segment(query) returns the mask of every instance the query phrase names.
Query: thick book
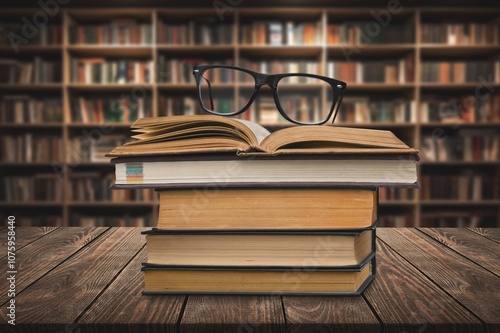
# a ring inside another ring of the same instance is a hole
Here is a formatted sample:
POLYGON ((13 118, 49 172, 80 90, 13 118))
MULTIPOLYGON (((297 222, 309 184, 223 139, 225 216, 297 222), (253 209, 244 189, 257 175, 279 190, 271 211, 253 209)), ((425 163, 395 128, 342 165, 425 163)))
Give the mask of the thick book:
POLYGON ((127 185, 142 184, 151 187, 167 187, 172 184, 183 185, 224 183, 229 184, 250 184, 258 182, 260 187, 263 183, 271 184, 300 183, 328 183, 364 185, 416 185, 418 151, 407 146, 389 131, 323 126, 294 126, 271 133, 258 124, 248 121, 208 115, 192 115, 138 119, 131 127, 137 134, 133 136, 135 140, 115 148, 108 156, 115 157, 116 185, 127 185))
POLYGON ((178 266, 191 266, 224 267, 294 267, 299 268, 305 264, 311 269, 316 269, 322 267, 359 267, 373 254, 375 241, 373 229, 317 232, 311 231, 223 231, 169 230, 153 228, 149 231, 145 231, 148 254, 147 264, 178 266))
POLYGON ((360 267, 324 268, 311 269, 306 266, 298 268, 241 268, 229 267, 217 269, 205 266, 195 267, 189 267, 143 264, 144 280, 144 294, 255 294, 317 295, 359 295, 369 284, 375 276, 375 256, 373 256, 360 267))
POLYGON ((266 187, 230 188, 203 188, 164 190, 160 191, 160 203, 157 227, 172 230, 317 230, 366 228, 372 226, 377 218, 377 191, 373 188, 353 189, 297 187, 266 187))

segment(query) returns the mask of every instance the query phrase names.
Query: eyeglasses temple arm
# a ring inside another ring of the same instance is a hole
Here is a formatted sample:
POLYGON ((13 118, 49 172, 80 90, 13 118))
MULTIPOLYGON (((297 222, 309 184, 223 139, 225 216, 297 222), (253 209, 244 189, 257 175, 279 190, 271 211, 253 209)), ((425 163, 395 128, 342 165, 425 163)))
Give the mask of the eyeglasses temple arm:
POLYGON ((341 90, 340 93, 340 98, 336 107, 336 108, 333 119, 332 120, 332 124, 334 123, 338 113, 338 111, 342 102, 342 101, 344 94, 344 90, 341 90))

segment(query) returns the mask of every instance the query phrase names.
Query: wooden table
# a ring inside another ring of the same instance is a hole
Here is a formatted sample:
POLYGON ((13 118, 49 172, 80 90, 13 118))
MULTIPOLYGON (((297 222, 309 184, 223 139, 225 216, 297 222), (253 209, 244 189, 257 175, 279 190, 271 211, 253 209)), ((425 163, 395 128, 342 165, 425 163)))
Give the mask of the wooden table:
POLYGON ((0 332, 178 332, 365 332, 389 331, 394 332, 500 332, 500 229, 377 229, 377 277, 360 297, 288 296, 244 296, 198 295, 142 296, 143 280, 140 265, 146 258, 145 239, 136 228, 46 228, 17 228, 16 327, 7 324, 6 309, 8 300, 5 273, 7 269, 6 229, 0 230, 0 266, 4 271, 0 287, 0 332))

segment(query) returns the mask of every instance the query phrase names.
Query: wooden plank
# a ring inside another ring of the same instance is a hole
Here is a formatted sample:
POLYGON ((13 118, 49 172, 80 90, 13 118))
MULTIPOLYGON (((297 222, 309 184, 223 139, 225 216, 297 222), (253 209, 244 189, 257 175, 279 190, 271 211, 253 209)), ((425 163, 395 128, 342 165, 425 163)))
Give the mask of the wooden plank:
MULTIPOLYGON (((377 270, 375 279, 365 290, 363 294, 382 323, 384 332, 441 332, 445 333, 454 332, 482 332, 482 323, 445 292, 383 242, 377 239, 377 270)), ((376 235, 383 234, 384 240, 388 238, 386 228, 379 228, 376 235)), ((419 253, 426 252, 425 248, 414 248, 413 251, 419 253)))
POLYGON ((375 332, 380 332, 380 323, 372 312, 365 300, 361 297, 335 297, 313 296, 300 297, 292 296, 284 296, 283 300, 287 325, 287 332, 293 333, 306 332, 375 332))
POLYGON ((142 295, 144 284, 141 263, 147 261, 147 250, 143 248, 97 300, 91 306, 78 321, 77 327, 83 332, 175 332, 177 324, 186 296, 178 295, 142 295))
MULTIPOLYGON (((61 228, 27 245, 16 252, 16 268, 18 272, 16 278, 16 297, 28 286, 76 252, 108 229, 106 228, 78 228, 61 228)), ((9 298, 7 294, 9 287, 7 284, 0 284, 0 304, 7 302, 9 298)), ((0 267, 7 267, 7 258, 0 259, 0 267)))
POLYGON ((500 243, 500 229, 498 228, 469 228, 469 230, 473 231, 485 237, 498 243, 500 243))
POLYGON ((194 295, 189 296, 183 316, 180 323, 180 332, 184 333, 189 332, 258 332, 284 332, 285 328, 285 323, 281 300, 279 296, 237 295, 194 295))
MULTIPOLYGON (((100 237, 81 250, 24 290, 21 294, 16 297, 16 332, 55 332, 68 330, 80 315, 110 283, 129 261, 143 246, 145 242, 138 228, 111 228, 100 237)), ((4 324, 7 320, 5 311, 0 311, 0 331, 11 328, 4 324)))
POLYGON ((483 267, 500 276, 500 244, 497 243, 469 230, 460 228, 421 228, 420 231, 428 235, 483 267))
MULTIPOLYGON (((500 301, 500 292, 498 288, 500 284, 500 278, 434 240, 413 229, 383 229, 376 233, 381 239, 458 301, 488 325, 489 332, 500 331, 500 301)), ((443 305, 436 302, 435 310, 439 310, 443 305)))
MULTIPOLYGON (((57 229, 57 227, 17 227, 15 230, 16 233, 15 238, 15 246, 17 251, 25 246, 30 243, 57 229)), ((7 256, 7 244, 8 228, 5 228, 0 231, 0 259, 7 256)))

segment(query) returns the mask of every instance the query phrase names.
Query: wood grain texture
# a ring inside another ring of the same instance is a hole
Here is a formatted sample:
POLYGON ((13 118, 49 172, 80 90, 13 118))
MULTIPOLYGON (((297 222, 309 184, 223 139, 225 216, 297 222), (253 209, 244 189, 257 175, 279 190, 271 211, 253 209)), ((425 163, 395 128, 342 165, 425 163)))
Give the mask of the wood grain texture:
MULTIPOLYGON (((376 233, 381 239, 463 305, 488 325, 494 331, 500 331, 500 301, 500 292, 498 288, 500 284, 500 278, 431 238, 425 236, 416 230, 399 228, 401 229, 383 229, 376 233)), ((437 303, 433 298, 433 303, 437 303)), ((442 304, 435 308, 440 308, 442 304)))
POLYGON ((144 284, 141 263, 147 260, 147 252, 144 247, 133 259, 97 300, 91 306, 78 321, 78 327, 82 333, 87 332, 175 332, 178 319, 186 296, 178 295, 142 295, 144 284))
POLYGON ((180 323, 180 332, 184 333, 201 332, 251 332, 255 333, 260 332, 284 332, 285 326, 285 321, 283 315, 282 303, 279 296, 229 295, 191 295, 188 299, 184 313, 180 323))
MULTIPOLYGON (((482 323, 471 314, 439 287, 385 244, 377 239, 377 270, 375 279, 364 291, 365 297, 382 322, 384 332, 441 332, 445 333, 456 332, 482 332, 482 323)), ((377 229, 377 238, 380 233, 386 236, 385 228, 377 229)), ((420 248, 412 251, 423 252, 420 248)))
MULTIPOLYGON (((57 227, 19 227, 15 229, 16 234, 15 239, 16 252, 22 248, 28 244, 49 233, 57 229, 57 227)), ((0 232, 0 259, 7 256, 7 246, 8 228, 3 228, 0 232)))
MULTIPOLYGON (((16 266, 17 270, 16 283, 16 298, 28 286, 65 260, 80 249, 107 230, 107 228, 75 228, 61 228, 50 233, 32 242, 16 252, 16 266)), ((0 304, 4 304, 9 299, 7 295, 8 288, 7 284, 0 284, 0 304)), ((0 259, 0 267, 7 267, 7 258, 0 259)))
POLYGON ((326 333, 335 332, 380 332, 380 324, 365 301, 362 297, 340 297, 306 296, 302 297, 292 296, 283 296, 283 301, 287 326, 287 332, 291 333, 312 332, 322 332, 326 333))
MULTIPOLYGON (((76 320, 81 313, 91 304, 128 262, 145 244, 139 228, 110 228, 104 234, 33 284, 16 297, 16 332, 66 332, 76 320)), ((3 310, 0 314, 0 322, 6 322, 6 315, 3 310)), ((10 328, 0 324, 0 329, 9 332, 10 328)))
POLYGON ((473 231, 485 237, 498 243, 500 243, 500 228, 469 228, 469 230, 473 231))
POLYGON ((430 236, 450 248, 461 254, 465 257, 471 260, 494 273, 500 277, 500 244, 497 243, 471 231, 466 229, 456 228, 421 228, 420 231, 430 236))

